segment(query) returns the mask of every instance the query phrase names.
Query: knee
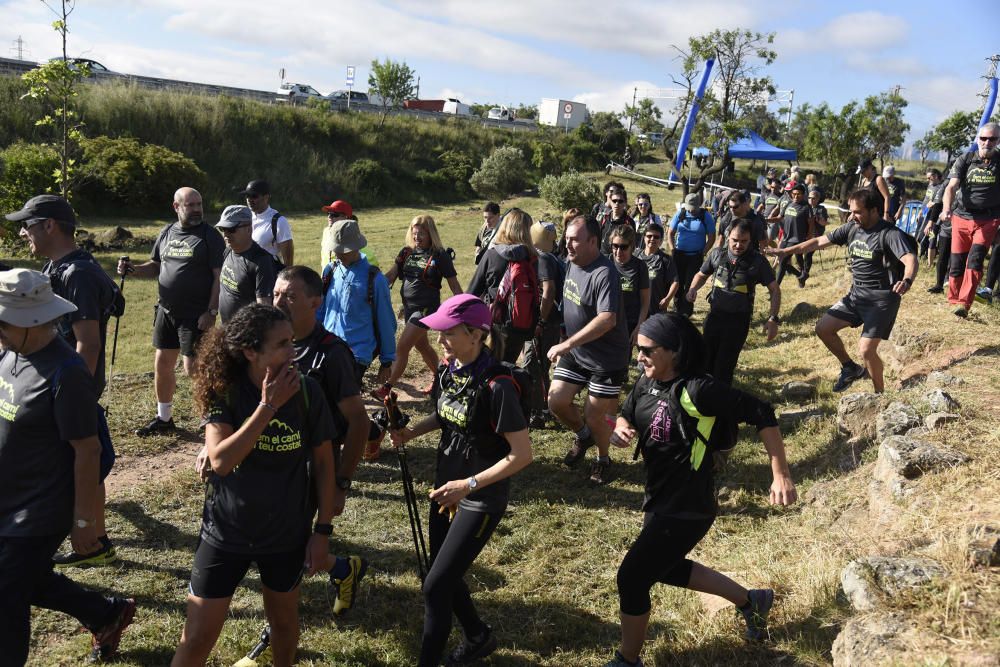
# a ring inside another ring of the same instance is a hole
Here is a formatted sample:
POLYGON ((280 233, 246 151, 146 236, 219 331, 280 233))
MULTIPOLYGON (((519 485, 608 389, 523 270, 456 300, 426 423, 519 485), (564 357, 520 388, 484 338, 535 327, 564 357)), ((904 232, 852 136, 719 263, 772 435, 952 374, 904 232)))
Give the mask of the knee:
POLYGON ((982 271, 984 267, 987 250, 987 246, 980 244, 973 244, 968 254, 967 263, 967 269, 974 271, 982 271))
POLYGON ((877 351, 878 347, 878 342, 873 343, 871 339, 862 339, 862 341, 859 345, 859 355, 867 362, 876 362, 881 361, 877 351))
POLYGON ((649 593, 651 586, 639 578, 633 568, 627 568, 623 566, 618 569, 616 580, 618 590, 620 609, 622 613, 633 616, 641 616, 651 609, 651 601, 649 593))
POLYGON ((956 253, 952 252, 950 256, 949 261, 949 275, 953 277, 960 277, 963 273, 965 269, 969 253, 956 253))

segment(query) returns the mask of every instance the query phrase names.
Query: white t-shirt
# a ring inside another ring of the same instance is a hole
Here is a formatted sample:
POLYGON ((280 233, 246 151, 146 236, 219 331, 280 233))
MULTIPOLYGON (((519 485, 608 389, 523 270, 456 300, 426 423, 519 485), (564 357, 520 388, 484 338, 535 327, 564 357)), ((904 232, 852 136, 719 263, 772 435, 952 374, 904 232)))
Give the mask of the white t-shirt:
POLYGON ((277 223, 277 239, 273 239, 271 223, 272 218, 277 211, 269 206, 264 212, 252 214, 252 238, 255 242, 274 256, 278 257, 278 244, 292 240, 292 234, 289 222, 284 216, 279 216, 277 223))

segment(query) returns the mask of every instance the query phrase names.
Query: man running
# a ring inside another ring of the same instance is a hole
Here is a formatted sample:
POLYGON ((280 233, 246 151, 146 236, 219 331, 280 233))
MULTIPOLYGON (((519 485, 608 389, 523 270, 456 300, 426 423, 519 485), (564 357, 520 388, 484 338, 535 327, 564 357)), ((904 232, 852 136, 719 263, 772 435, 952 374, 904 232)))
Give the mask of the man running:
POLYGON ((781 258, 812 251, 834 244, 847 246, 852 276, 852 286, 849 293, 828 310, 816 325, 816 334, 842 365, 841 374, 832 389, 836 392, 844 391, 856 380, 870 376, 876 393, 884 391, 883 364, 876 350, 883 339, 887 339, 894 325, 902 295, 908 292, 918 272, 919 264, 914 243, 909 236, 881 217, 884 202, 868 189, 858 189, 849 196, 849 222, 829 233, 786 248, 768 250, 767 254, 781 258), (858 349, 865 366, 855 363, 847 352, 838 332, 842 329, 863 326, 858 349))

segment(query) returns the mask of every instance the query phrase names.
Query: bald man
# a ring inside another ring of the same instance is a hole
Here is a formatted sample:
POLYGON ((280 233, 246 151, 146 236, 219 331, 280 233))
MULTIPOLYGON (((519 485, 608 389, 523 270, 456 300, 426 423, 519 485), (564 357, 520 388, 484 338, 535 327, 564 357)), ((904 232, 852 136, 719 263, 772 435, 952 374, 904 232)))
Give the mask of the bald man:
POLYGON ((157 277, 159 298, 155 311, 152 340, 155 351, 154 373, 157 413, 150 422, 136 430, 136 434, 143 437, 173 431, 172 402, 176 386, 175 368, 178 355, 183 354, 184 373, 190 375, 193 365, 196 345, 202 333, 214 325, 218 314, 221 270, 225 246, 224 239, 214 227, 203 223, 202 197, 194 188, 182 187, 174 194, 173 207, 178 220, 162 228, 148 262, 135 265, 126 260, 119 261, 118 274, 132 273, 141 278, 157 277))

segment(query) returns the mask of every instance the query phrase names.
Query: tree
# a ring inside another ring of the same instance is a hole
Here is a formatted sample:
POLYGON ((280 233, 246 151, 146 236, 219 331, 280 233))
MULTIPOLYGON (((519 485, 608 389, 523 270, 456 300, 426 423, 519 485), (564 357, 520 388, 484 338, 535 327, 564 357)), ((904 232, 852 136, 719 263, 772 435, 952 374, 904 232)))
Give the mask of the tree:
POLYGON ((526 105, 522 103, 515 109, 515 118, 522 119, 537 119, 538 115, 538 105, 526 105))
MULTIPOLYGON (((793 148, 798 152, 799 159, 815 159, 807 150, 805 146, 805 140, 809 127, 813 120, 814 110, 809 103, 803 103, 792 112, 791 122, 780 134, 782 147, 793 148)), ((787 107, 779 110, 779 113, 787 113, 787 107)))
POLYGON ((971 112, 955 111, 930 131, 925 137, 928 141, 929 149, 943 151, 947 154, 946 163, 950 163, 953 157, 969 147, 978 124, 978 114, 971 112))
POLYGON ((879 159, 882 163, 891 158, 894 150, 902 145, 904 138, 910 127, 903 119, 903 111, 909 103, 895 91, 891 91, 874 96, 867 97, 858 112, 858 123, 859 141, 863 154, 879 159))
POLYGON ((584 140, 593 142, 603 151, 606 157, 616 157, 621 155, 628 143, 629 136, 627 131, 622 125, 617 114, 609 112, 596 112, 591 115, 589 122, 585 123, 575 130, 584 140))
POLYGON ((925 165, 932 149, 930 143, 931 132, 930 131, 920 139, 913 142, 913 147, 918 153, 921 165, 925 165))
POLYGON ((54 171, 53 176, 63 198, 70 199, 75 181, 76 159, 82 134, 82 125, 75 103, 79 83, 90 74, 89 64, 70 61, 67 50, 68 18, 75 8, 75 0, 61 0, 57 9, 43 2, 58 16, 51 26, 60 34, 62 45, 62 59, 49 61, 25 73, 21 78, 28 84, 28 92, 23 96, 39 100, 52 110, 37 121, 36 125, 54 128, 58 140, 53 145, 59 157, 59 167, 54 171))
POLYGON ((621 115, 621 118, 630 118, 638 128, 641 133, 645 133, 662 131, 664 126, 660 120, 662 117, 662 111, 655 105, 653 100, 649 98, 644 98, 635 106, 626 105, 625 110, 621 115))
POLYGON ((412 98, 415 93, 415 72, 404 63, 398 63, 386 58, 384 62, 380 62, 376 59, 371 62, 368 81, 369 89, 369 94, 377 95, 381 100, 382 110, 378 129, 381 130, 389 111, 400 107, 404 100, 412 98))
POLYGON ((844 202, 852 182, 853 168, 861 159, 863 152, 859 136, 859 121, 858 102, 852 101, 843 107, 839 113, 832 111, 825 102, 821 104, 811 112, 804 139, 803 145, 806 152, 811 158, 820 160, 823 164, 826 172, 834 175, 833 192, 839 192, 839 201, 844 202))

